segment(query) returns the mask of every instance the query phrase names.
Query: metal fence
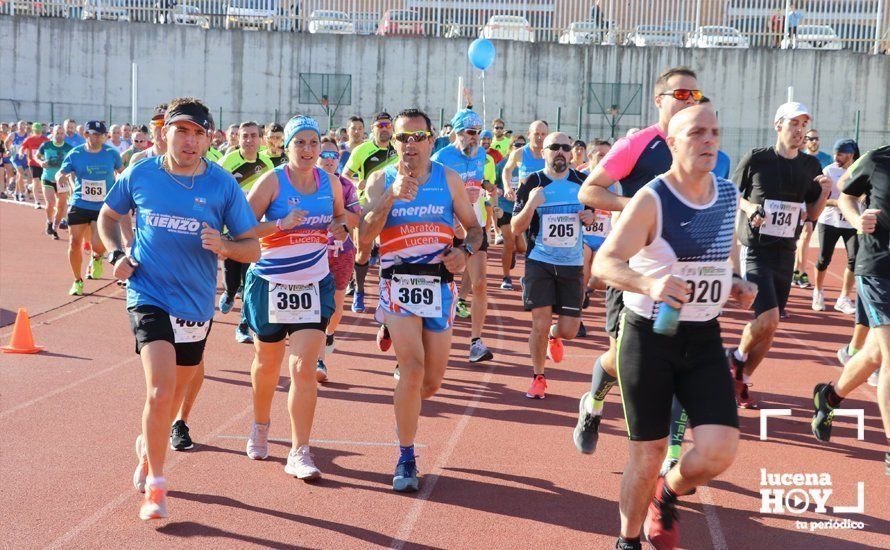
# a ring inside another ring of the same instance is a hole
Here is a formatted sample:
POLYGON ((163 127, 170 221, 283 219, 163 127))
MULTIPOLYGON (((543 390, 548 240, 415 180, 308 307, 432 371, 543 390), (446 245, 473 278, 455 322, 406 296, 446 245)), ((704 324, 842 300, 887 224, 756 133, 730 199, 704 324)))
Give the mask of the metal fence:
POLYGON ((890 55, 890 0, 407 0, 0 0, 0 15, 13 15, 185 25, 194 27, 341 34, 415 35, 449 38, 484 36, 497 39, 589 45, 692 47, 751 47, 841 49, 890 55))

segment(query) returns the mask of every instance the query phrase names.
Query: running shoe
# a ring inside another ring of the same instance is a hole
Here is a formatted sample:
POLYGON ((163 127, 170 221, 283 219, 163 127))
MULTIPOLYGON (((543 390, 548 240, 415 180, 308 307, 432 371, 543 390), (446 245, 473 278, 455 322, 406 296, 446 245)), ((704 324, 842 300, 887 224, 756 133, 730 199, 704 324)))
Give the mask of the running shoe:
POLYGON ((389 350, 392 344, 392 341, 388 329, 385 325, 381 325, 377 332, 376 336, 376 340, 378 348, 381 352, 385 352, 389 350))
POLYGON ((238 343, 253 343, 253 339, 247 327, 242 325, 238 325, 235 330, 235 338, 238 343))
POLYGON ((780 307, 780 319, 788 319, 792 316, 784 309, 781 309, 780 307))
POLYGON ((798 270, 795 270, 793 273, 791 282, 792 286, 800 286, 800 274, 798 270))
POLYGON ((811 287, 810 282, 808 276, 806 272, 804 272, 800 274, 798 285, 801 288, 805 289, 811 287))
POLYGON ((51 237, 52 235, 53 240, 59 240, 60 238, 60 237, 55 229, 51 229, 50 232, 51 237))
POLYGON ((333 353, 335 348, 335 336, 332 334, 326 334, 325 353, 329 355, 333 353))
POLYGON ((655 493, 655 497, 650 504, 644 527, 644 531, 648 540, 657 550, 678 548, 680 538, 678 517, 676 507, 676 498, 664 500, 662 495, 665 482, 663 476, 659 478, 655 493))
POLYGON ((316 374, 316 378, 317 382, 322 383, 326 383, 328 380, 328 375, 327 368, 323 360, 319 359, 317 361, 316 374))
POLYGON ((547 386, 546 378, 542 375, 536 375, 529 389, 526 393, 526 397, 532 399, 544 399, 547 386))
POLYGON ((590 303, 590 290, 588 289, 584 291, 584 295, 582 303, 582 309, 586 309, 589 307, 590 303))
POLYGON ((507 276, 509 277, 504 277, 502 282, 500 286, 501 289, 506 290, 514 290, 514 285, 513 285, 511 277, 507 276))
POLYGON ((586 327, 584 325, 582 321, 579 325, 578 332, 577 330, 576 338, 581 338, 586 337, 587 333, 586 327))
POLYGON ((183 451, 192 449, 194 446, 193 442, 189 434, 189 428, 183 420, 176 420, 171 427, 171 434, 170 439, 171 449, 178 451, 183 451))
POLYGON ((353 312, 358 313, 362 313, 365 311, 364 296, 364 292, 356 292, 353 298, 353 302, 351 308, 353 312))
POLYGON ((660 472, 660 476, 664 477, 672 468, 678 464, 679 459, 670 457, 666 457, 662 464, 660 472))
POLYGON ((52 228, 52 224, 51 222, 47 222, 46 225, 45 234, 48 235, 52 235, 53 230, 52 228))
POLYGON ((393 375, 394 379, 396 380, 400 380, 400 369, 398 364, 397 364, 394 370, 393 375))
POLYGON ((877 387, 879 382, 879 375, 880 369, 878 368, 871 374, 867 380, 868 385, 869 385, 873 387, 877 387))
POLYGON ((416 464, 416 460, 408 460, 397 464, 393 480, 393 490, 399 492, 415 492, 419 490, 419 483, 418 472, 416 464))
POLYGON ((133 477, 133 483, 138 492, 143 493, 145 492, 146 481, 148 474, 148 463, 146 449, 142 434, 139 434, 136 439, 135 444, 135 450, 138 461, 133 477))
POLYGON ((67 230, 68 229, 68 225, 67 218, 63 218, 60 222, 59 225, 59 229, 63 230, 67 230))
POLYGON ((146 488, 145 496, 139 512, 139 516, 142 520, 163 519, 168 517, 166 501, 166 494, 167 492, 166 483, 160 483, 154 482, 146 488))
POLYGON ((223 292, 220 297, 218 302, 218 306, 219 310, 222 314, 226 314, 230 312, 233 308, 235 301, 234 297, 229 299, 227 292, 223 292))
POLYGON ((69 291, 69 295, 76 296, 82 296, 84 289, 84 283, 81 279, 80 281, 75 281, 69 291))
POLYGON ((314 463, 308 445, 302 445, 296 449, 292 449, 289 454, 287 459, 287 463, 284 469, 286 473, 305 481, 313 481, 321 478, 321 473, 314 463))
POLYGON ((849 353, 849 345, 845 345, 837 351, 837 357, 841 365, 841 366, 845 366, 847 362, 851 359, 853 355, 849 353))
POLYGON ((34 209, 39 210, 40 210, 43 208, 41 204, 42 203, 36 202, 34 204, 34 209))
POLYGON ((822 291, 815 288, 813 292, 812 303, 811 307, 813 311, 825 311, 824 296, 822 291))
POLYGON ((267 458, 269 454, 268 435, 270 427, 270 423, 261 424, 254 421, 246 445, 246 453, 249 458, 253 460, 263 460, 267 458))
POLYGON ((561 363, 564 357, 564 346, 561 338, 553 337, 548 335, 548 348, 547 353, 549 358, 555 363, 561 363))
POLYGON ((855 305, 851 299, 847 296, 841 296, 837 301, 834 306, 835 310, 848 315, 853 315, 856 313, 856 309, 855 305))
POLYGON ((469 361, 472 363, 476 363, 493 359, 493 354, 487 346, 486 347, 481 338, 479 338, 472 342, 469 353, 469 361))
POLYGON ((734 349, 726 351, 735 387, 737 406, 744 409, 756 409, 757 405, 756 401, 749 390, 749 384, 743 381, 744 362, 738 360, 735 356, 734 349))
POLYGON ((638 541, 631 542, 618 540, 616 541, 615 550, 643 550, 642 543, 638 541))
POLYGON ((826 443, 830 441, 834 410, 828 403, 828 394, 831 388, 831 384, 820 383, 814 387, 813 394, 814 414, 811 423, 812 433, 818 440, 826 443))
POLYGON ((598 441, 598 430, 601 420, 601 416, 588 412, 586 405, 587 400, 591 397, 589 391, 581 397, 579 404, 579 417, 573 432, 573 440, 576 448, 583 454, 593 454, 596 449, 598 441))
POLYGON ((459 298, 456 307, 456 315, 461 318, 468 318, 471 314, 469 305, 467 301, 459 298))
POLYGON ((87 277, 96 280, 101 279, 104 271, 103 263, 101 257, 94 256, 91 261, 90 266, 90 271, 87 277))
POLYGON ((349 297, 354 295, 356 290, 355 283, 354 279, 351 279, 348 284, 346 289, 345 290, 345 296, 349 297))
POLYGON ((503 244, 504 240, 503 236, 501 234, 497 234, 497 235, 495 238, 494 244, 496 245, 500 245, 503 244))

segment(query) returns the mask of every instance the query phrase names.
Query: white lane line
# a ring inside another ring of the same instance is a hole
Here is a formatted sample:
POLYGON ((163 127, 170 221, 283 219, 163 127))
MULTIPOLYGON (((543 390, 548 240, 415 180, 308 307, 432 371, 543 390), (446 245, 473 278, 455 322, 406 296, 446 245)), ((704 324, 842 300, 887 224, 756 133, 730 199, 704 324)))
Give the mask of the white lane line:
MULTIPOLYGON (((472 400, 466 407, 436 463, 428 475, 423 476, 422 487, 411 508, 390 544, 390 548, 396 550, 403 549, 421 516, 423 509, 436 485, 441 473, 454 451, 466 427, 473 416, 487 389, 493 376, 495 365, 490 362, 481 383, 472 400)), ((497 348, 501 348, 504 341, 503 320, 498 309, 495 305, 489 310, 488 315, 497 319, 497 348)))
MULTIPOLYGON (((49 324, 74 314, 85 310, 109 300, 109 299, 122 296, 126 292, 122 289, 120 289, 113 294, 106 296, 89 295, 77 300, 56 307, 49 310, 32 315, 29 315, 29 320, 39 322, 39 324, 49 324), (95 302, 87 300, 85 304, 66 311, 48 320, 38 319, 38 317, 56 309, 63 308, 83 300, 83 298, 95 298, 95 302)), ((13 333, 14 327, 14 323, 10 325, 13 329, 6 332, 0 333, 0 339, 4 339, 13 333)), ((96 291, 102 290, 116 283, 112 281, 97 289, 96 291)))
POLYGON ((715 507, 710 488, 706 485, 702 485, 697 488, 708 528, 712 541, 714 550, 728 550, 728 545, 715 507))
MULTIPOLYGON (((94 513, 48 545, 48 548, 59 548, 65 546, 79 535, 99 522, 107 515, 138 494, 132 487, 112 499, 94 513)), ((207 435, 208 440, 218 437, 223 432, 227 431, 249 414, 253 409, 252 403, 207 435)), ((165 471, 169 472, 192 455, 200 453, 172 453, 174 457, 165 463, 165 471)), ((137 521, 135 507, 131 512, 133 521, 137 521)))
MULTIPOLYGON (((398 441, 388 442, 360 441, 344 440, 321 439, 311 438, 309 443, 328 445, 355 446, 367 446, 372 447, 376 446, 393 447, 399 447, 398 441)), ((217 435, 216 439, 243 440, 249 440, 248 436, 232 435, 217 435)), ((291 439, 287 438, 269 438, 267 441, 291 444, 291 439)), ((418 448, 427 448, 426 444, 414 444, 418 448)))
POLYGON ((45 394, 13 407, 4 411, 0 412, 0 420, 1 420, 19 411, 41 402, 96 378, 108 373, 121 367, 139 360, 139 355, 134 355, 129 358, 113 365, 107 368, 96 372, 81 379, 64 386, 51 391, 45 394))

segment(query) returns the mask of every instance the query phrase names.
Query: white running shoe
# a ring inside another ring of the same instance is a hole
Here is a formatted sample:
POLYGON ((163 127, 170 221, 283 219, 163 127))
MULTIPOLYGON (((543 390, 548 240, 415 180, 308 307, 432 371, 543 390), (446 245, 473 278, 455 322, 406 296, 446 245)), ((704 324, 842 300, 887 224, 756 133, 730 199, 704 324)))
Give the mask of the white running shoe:
POLYGON ((296 449, 292 449, 288 456, 287 463, 284 469, 287 474, 292 475, 304 481, 311 481, 321 478, 321 472, 315 465, 312 459, 309 446, 303 445, 296 449))
POLYGON ((167 488, 165 482, 158 483, 154 482, 147 487, 144 499, 139 512, 139 517, 143 520, 160 519, 164 519, 168 517, 166 498, 167 488))
POLYGON ((847 315, 853 315, 856 313, 856 309, 855 305, 851 299, 847 296, 841 296, 834 305, 834 309, 847 315))
POLYGON ((825 311, 824 300, 824 296, 822 291, 818 290, 813 290, 812 306, 812 310, 817 311, 825 311))
POLYGON ((146 479, 148 474, 148 466, 147 453, 142 434, 139 434, 136 439, 135 444, 135 451, 139 461, 133 475, 133 483, 138 492, 143 493, 145 492, 146 479))
POLYGON ((267 458, 269 453, 268 438, 270 423, 261 424, 253 422, 249 437, 246 446, 246 453, 249 458, 253 460, 263 460, 267 458))
POLYGON ((838 350, 837 355, 838 360, 842 366, 845 366, 848 361, 852 358, 852 354, 849 353, 848 345, 844 345, 843 347, 838 350))
POLYGON ((880 368, 878 368, 870 375, 867 381, 868 384, 873 387, 877 387, 878 386, 879 378, 879 374, 880 368))

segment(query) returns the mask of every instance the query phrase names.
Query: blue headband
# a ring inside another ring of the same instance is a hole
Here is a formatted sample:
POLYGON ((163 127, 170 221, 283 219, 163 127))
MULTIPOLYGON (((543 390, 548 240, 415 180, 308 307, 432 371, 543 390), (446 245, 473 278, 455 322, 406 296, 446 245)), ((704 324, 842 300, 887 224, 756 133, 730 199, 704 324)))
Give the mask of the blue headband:
POLYGON ((320 138, 320 132, 318 124, 313 118, 301 115, 293 117, 289 120, 285 127, 284 134, 284 147, 287 148, 292 139, 297 133, 308 130, 313 131, 320 138))
POLYGON ((483 126, 483 122, 480 116, 475 112, 469 109, 464 109, 456 113, 451 120, 451 124, 455 132, 459 132, 469 128, 479 128, 483 126))
POLYGON ((855 141, 851 139, 839 139, 834 145, 834 149, 836 152, 843 153, 855 154, 858 147, 855 141))

